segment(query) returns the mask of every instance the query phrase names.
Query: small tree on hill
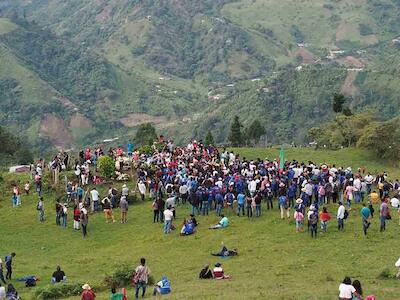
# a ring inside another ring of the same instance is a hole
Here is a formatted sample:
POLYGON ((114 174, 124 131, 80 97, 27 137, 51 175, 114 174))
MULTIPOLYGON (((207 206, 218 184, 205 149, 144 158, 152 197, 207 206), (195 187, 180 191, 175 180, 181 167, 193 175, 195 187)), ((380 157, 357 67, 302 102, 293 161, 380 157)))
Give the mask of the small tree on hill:
POLYGON ((230 134, 228 138, 230 142, 233 147, 239 147, 243 145, 243 138, 241 128, 242 128, 242 124, 241 124, 238 116, 236 115, 231 125, 230 134))
POLYGON ((343 111, 343 104, 345 103, 346 99, 344 95, 339 93, 335 93, 333 96, 333 101, 332 106, 333 110, 335 113, 339 113, 343 111))
POLYGON ((207 134, 205 138, 205 145, 214 145, 214 138, 210 130, 207 133, 207 134))
POLYGON ((150 123, 140 124, 136 133, 135 142, 140 145, 142 145, 147 144, 152 145, 155 140, 157 140, 157 136, 155 127, 150 123))
POLYGON ((112 158, 108 156, 100 156, 98 160, 98 168, 101 175, 102 176, 108 178, 109 178, 114 174, 115 170, 115 164, 112 158))
POLYGON ((255 119, 246 130, 246 140, 250 142, 250 144, 254 145, 258 144, 260 139, 266 132, 265 128, 263 127, 258 119, 255 119))

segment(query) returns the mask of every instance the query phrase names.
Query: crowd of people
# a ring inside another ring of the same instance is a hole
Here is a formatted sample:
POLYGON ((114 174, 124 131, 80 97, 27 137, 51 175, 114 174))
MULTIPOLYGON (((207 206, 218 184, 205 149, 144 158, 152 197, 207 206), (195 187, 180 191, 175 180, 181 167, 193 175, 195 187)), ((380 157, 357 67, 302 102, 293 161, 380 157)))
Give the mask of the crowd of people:
MULTIPOLYGON (((277 210, 281 219, 294 218, 297 233, 302 233, 307 222, 307 230, 312 238, 317 238, 319 229, 325 234, 334 217, 337 221, 337 230, 343 231, 350 211, 354 208, 354 203, 362 205, 360 213, 362 231, 366 236, 375 212, 374 205, 379 204, 380 232, 386 231, 386 221, 392 217, 391 211, 399 212, 400 204, 399 198, 400 182, 396 180, 390 182, 386 173, 372 174, 361 168, 354 171, 349 167, 298 161, 280 161, 280 159, 247 159, 224 149, 204 145, 200 142, 192 141, 184 147, 177 147, 169 140, 153 145, 151 153, 145 154, 132 149, 126 154, 121 147, 109 150, 108 155, 114 159, 118 171, 123 172, 126 158, 135 166, 137 183, 130 188, 126 182, 119 191, 113 184, 108 185, 107 193, 102 197, 97 187, 102 181, 97 172, 97 162, 100 156, 105 155, 100 146, 93 151, 89 149, 81 151, 78 158, 72 166, 75 177, 66 184, 65 200, 58 200, 55 206, 56 224, 67 229, 69 208, 73 211, 73 229, 82 231, 83 237, 87 236, 89 213, 103 211, 106 222, 116 222, 113 209, 120 208, 120 223, 128 223, 129 200, 138 193, 142 202, 149 198, 152 202, 153 223, 163 222, 163 233, 168 234, 177 227, 172 223, 176 218, 178 207, 182 204, 190 206, 190 215, 184 219, 179 234, 183 236, 195 234, 199 224, 195 216, 205 216, 213 213, 220 219, 218 223, 208 227, 212 229, 226 229, 229 225, 231 217, 261 218, 264 210, 277 210), (327 209, 333 205, 337 206, 335 214, 327 209)), ((41 159, 33 169, 32 177, 39 199, 37 207, 40 222, 45 222, 45 212, 42 191, 42 180, 44 163, 41 159)), ((69 154, 61 153, 54 157, 48 167, 55 177, 71 164, 69 154)), ((14 185, 12 202, 14 207, 21 206, 21 197, 19 187, 14 185)), ((140 279, 136 285, 136 297, 140 289, 145 293, 144 285, 140 279)), ((212 273, 214 278, 221 274, 222 267, 216 265, 212 273)), ((27 195, 30 191, 30 183, 26 182, 24 189, 27 195)))

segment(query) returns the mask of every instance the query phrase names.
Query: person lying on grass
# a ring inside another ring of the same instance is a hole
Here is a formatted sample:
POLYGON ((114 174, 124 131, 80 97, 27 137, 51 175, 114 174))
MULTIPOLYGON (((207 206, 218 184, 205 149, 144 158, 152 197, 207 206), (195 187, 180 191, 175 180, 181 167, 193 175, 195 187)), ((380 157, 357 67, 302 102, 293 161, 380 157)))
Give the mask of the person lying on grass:
POLYGON ((237 250, 235 247, 233 250, 229 250, 224 244, 223 242, 222 245, 222 250, 220 252, 216 253, 211 253, 211 255, 215 256, 226 257, 233 256, 237 256, 238 254, 237 250))
POLYGON ((225 217, 222 213, 221 215, 221 219, 216 225, 210 226, 209 230, 210 229, 222 229, 228 227, 229 223, 229 221, 227 217, 225 217))

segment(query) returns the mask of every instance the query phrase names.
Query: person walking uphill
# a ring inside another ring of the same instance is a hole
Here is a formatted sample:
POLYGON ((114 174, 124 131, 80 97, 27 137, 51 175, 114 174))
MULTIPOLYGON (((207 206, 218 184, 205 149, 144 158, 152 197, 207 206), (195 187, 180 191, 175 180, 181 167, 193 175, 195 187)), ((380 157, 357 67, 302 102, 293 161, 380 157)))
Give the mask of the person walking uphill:
POLYGON ((380 208, 380 232, 382 232, 386 230, 386 220, 388 216, 389 212, 389 210, 388 206, 386 202, 386 199, 383 199, 380 208))
POLYGON ((140 261, 140 265, 136 267, 134 276, 133 277, 133 283, 135 287, 135 298, 138 299, 139 297, 139 290, 142 289, 142 298, 144 298, 148 281, 148 280, 150 273, 150 269, 144 264, 146 263, 146 259, 141 257, 140 261))
POLYGON ((363 203, 362 206, 363 206, 361 210, 362 222, 362 224, 364 235, 367 235, 367 231, 370 225, 370 221, 371 213, 370 209, 363 203))
POLYGON ((12 274, 12 266, 13 258, 17 255, 14 252, 9 255, 5 257, 5 264, 7 271, 6 275, 6 279, 11 280, 12 274))

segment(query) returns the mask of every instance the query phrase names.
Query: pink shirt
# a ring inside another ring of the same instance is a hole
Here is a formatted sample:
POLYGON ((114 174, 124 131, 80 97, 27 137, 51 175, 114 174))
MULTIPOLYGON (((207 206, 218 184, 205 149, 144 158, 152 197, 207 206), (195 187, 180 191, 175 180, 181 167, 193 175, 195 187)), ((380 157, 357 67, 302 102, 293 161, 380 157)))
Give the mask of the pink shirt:
POLYGON ((297 221, 302 221, 304 220, 304 216, 303 213, 299 212, 296 211, 294 214, 294 219, 297 221))

